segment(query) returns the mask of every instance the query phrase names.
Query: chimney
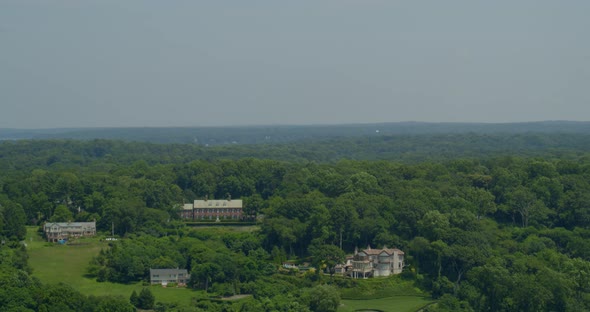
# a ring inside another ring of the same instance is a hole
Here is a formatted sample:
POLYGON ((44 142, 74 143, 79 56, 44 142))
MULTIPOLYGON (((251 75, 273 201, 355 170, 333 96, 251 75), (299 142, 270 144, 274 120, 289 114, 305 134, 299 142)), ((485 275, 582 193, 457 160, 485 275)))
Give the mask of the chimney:
POLYGON ((231 201, 231 195, 229 192, 227 195, 228 201, 231 201))

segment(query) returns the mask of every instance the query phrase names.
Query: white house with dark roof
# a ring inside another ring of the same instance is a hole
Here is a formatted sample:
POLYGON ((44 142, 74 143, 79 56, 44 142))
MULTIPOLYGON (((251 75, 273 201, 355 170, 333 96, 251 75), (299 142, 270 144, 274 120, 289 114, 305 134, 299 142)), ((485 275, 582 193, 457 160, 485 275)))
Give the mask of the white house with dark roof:
POLYGON ((352 263, 352 272, 350 273, 353 278, 361 278, 385 276, 401 273, 404 266, 404 252, 396 248, 371 249, 369 246, 368 248, 359 252, 355 253, 352 263))
POLYGON ((189 282, 190 276, 186 269, 150 269, 150 282, 152 285, 159 284, 165 286, 170 283, 175 283, 181 286, 189 282))
POLYGON ((48 241, 52 242, 56 242, 60 240, 75 237, 96 236, 96 222, 48 222, 44 224, 44 232, 46 237, 48 241))

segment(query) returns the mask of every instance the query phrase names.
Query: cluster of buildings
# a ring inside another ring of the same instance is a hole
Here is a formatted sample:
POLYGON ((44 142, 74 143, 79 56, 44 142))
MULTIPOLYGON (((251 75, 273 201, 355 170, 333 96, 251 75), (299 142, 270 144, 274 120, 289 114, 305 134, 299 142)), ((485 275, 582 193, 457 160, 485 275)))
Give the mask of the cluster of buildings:
POLYGON ((243 203, 241 199, 233 200, 231 198, 224 200, 210 200, 206 199, 202 200, 196 200, 192 203, 184 204, 179 212, 181 219, 189 221, 206 220, 218 221, 223 220, 242 220, 243 216, 243 203))
MULTIPOLYGON (((345 263, 336 265, 335 269, 337 274, 354 278, 362 278, 388 276, 401 273, 404 267, 404 252, 396 248, 371 249, 370 246, 362 251, 355 250, 354 255, 347 257, 345 263)), ((225 200, 196 200, 191 204, 184 204, 179 213, 181 218, 185 220, 212 220, 219 221, 223 219, 242 220, 244 215, 242 200, 233 200, 229 198, 225 200)), ((59 242, 72 238, 96 236, 96 222, 49 222, 44 225, 45 236, 49 242, 59 242)), ((179 285, 185 285, 191 277, 185 269, 150 269, 150 284, 160 284, 165 286, 169 283, 175 283, 179 285)), ((296 267, 290 263, 286 263, 282 266, 287 269, 296 267)))

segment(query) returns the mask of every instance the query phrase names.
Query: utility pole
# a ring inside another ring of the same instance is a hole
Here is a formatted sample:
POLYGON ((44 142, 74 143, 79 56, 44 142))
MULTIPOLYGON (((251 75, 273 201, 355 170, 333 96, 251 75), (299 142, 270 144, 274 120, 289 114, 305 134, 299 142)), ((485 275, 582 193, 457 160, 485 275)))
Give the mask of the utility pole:
POLYGON ((342 234, 343 230, 341 226, 340 231, 340 248, 342 251, 342 234))

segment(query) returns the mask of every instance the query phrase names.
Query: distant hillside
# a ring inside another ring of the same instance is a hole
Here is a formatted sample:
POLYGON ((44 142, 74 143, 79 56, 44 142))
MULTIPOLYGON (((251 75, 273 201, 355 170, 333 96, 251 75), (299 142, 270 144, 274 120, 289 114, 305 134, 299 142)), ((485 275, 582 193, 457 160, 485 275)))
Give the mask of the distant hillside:
POLYGON ((0 141, 0 171, 52 167, 87 166, 95 162, 104 163, 132 164, 137 161, 144 161, 150 164, 185 163, 195 160, 233 159, 254 158, 296 162, 330 163, 345 159, 352 160, 385 160, 408 163, 414 163, 426 161, 442 161, 461 158, 471 158, 486 159, 504 156, 537 157, 568 159, 574 160, 590 156, 590 134, 570 133, 529 133, 504 133, 488 134, 468 133, 388 135, 305 140, 270 144, 245 144, 206 146, 195 144, 167 144, 144 142, 127 142, 120 140, 65 140, 61 139, 47 140, 28 140, 0 141))
POLYGON ((285 126, 213 127, 178 127, 156 128, 83 128, 35 129, 31 130, 23 129, 0 129, 0 140, 9 140, 32 139, 40 140, 49 139, 71 139, 78 140, 111 139, 129 141, 160 143, 188 143, 206 146, 238 144, 270 144, 309 140, 364 137, 371 136, 472 133, 479 134, 503 134, 510 133, 514 134, 531 133, 563 133, 590 134, 590 122, 552 121, 542 122, 510 123, 434 123, 412 122, 366 124, 331 125, 285 126))

